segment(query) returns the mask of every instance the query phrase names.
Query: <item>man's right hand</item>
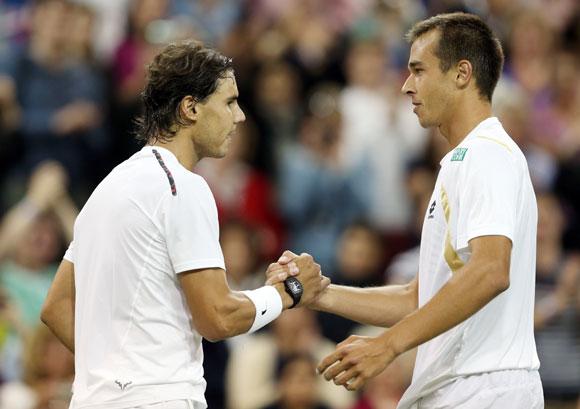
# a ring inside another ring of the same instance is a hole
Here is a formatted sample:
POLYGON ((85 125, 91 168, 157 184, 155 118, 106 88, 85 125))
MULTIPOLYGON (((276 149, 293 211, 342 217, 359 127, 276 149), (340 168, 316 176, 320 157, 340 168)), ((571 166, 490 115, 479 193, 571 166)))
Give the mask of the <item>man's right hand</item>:
POLYGON ((282 284, 288 277, 295 276, 302 284, 304 291, 300 303, 296 306, 308 306, 313 303, 328 286, 331 280, 322 275, 320 265, 314 261, 311 255, 303 253, 299 256, 290 251, 285 251, 278 261, 278 263, 274 263, 269 266, 266 273, 267 277, 266 285, 273 285, 282 284), (287 269, 289 264, 295 264, 299 269, 287 269))

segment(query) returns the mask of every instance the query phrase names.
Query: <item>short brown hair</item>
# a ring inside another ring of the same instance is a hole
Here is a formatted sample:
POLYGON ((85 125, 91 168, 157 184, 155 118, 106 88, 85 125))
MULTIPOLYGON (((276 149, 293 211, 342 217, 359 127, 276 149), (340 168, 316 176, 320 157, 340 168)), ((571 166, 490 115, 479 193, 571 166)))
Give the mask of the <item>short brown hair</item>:
POLYGON ((482 19, 476 15, 458 12, 458 13, 439 14, 415 24, 407 34, 406 38, 411 44, 424 34, 433 30, 438 30, 441 34, 435 54, 440 59, 440 67, 443 72, 447 72, 450 68, 461 60, 468 60, 472 64, 476 85, 482 95, 490 102, 503 67, 504 56, 501 44, 492 31, 482 19))
POLYGON ((185 96, 192 96, 197 102, 202 102, 216 91, 220 79, 226 77, 233 69, 232 60, 216 51, 193 41, 188 41, 180 43, 168 45, 157 55, 148 67, 148 81, 141 95, 144 110, 142 116, 137 119, 137 127, 136 138, 145 142, 158 141, 169 141, 177 131, 176 126, 184 126, 190 124, 180 114, 179 109, 180 103, 185 96))

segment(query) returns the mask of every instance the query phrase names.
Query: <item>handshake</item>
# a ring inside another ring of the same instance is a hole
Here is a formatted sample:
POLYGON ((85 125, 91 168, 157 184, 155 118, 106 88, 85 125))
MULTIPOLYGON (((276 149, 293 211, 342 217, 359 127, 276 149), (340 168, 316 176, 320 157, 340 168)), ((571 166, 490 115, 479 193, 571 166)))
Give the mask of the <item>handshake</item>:
POLYGON ((297 255, 292 252, 287 250, 283 254, 276 262, 269 265, 266 272, 266 280, 265 285, 269 285, 277 287, 283 286, 285 294, 288 294, 291 303, 287 306, 288 301, 284 302, 285 306, 292 308, 299 306, 304 306, 316 308, 316 304, 322 294, 330 283, 330 279, 322 275, 320 265, 316 263, 311 255, 304 253, 297 255))

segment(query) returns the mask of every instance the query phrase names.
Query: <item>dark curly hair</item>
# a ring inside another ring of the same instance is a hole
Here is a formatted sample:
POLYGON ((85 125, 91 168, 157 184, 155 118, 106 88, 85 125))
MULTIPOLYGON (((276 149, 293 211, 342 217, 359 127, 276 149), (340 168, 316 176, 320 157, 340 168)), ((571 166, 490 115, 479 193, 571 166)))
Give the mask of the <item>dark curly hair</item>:
POLYGON ((192 96, 195 101, 202 102, 216 90, 220 79, 226 77, 233 69, 232 60, 216 51, 194 41, 188 41, 180 43, 168 45, 156 56, 148 67, 148 81, 141 95, 143 106, 143 113, 136 121, 136 139, 148 143, 159 141, 167 142, 174 136, 180 126, 188 126, 190 122, 181 116, 179 108, 182 99, 187 96, 192 96))
POLYGON ((407 34, 406 38, 411 44, 424 34, 433 30, 439 30, 441 35, 435 54, 440 59, 440 67, 443 72, 447 72, 453 65, 464 59, 469 61, 472 65, 476 85, 481 95, 490 101, 500 76, 504 61, 504 56, 501 44, 492 31, 482 19, 475 15, 459 12, 437 15, 415 24, 407 34))

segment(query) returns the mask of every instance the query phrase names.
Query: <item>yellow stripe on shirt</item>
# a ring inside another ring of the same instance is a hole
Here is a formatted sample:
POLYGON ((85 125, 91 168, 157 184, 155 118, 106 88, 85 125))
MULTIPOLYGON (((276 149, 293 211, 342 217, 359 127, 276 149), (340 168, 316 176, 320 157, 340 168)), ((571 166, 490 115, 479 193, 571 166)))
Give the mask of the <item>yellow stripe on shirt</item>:
POLYGON ((454 273, 459 269, 464 266, 464 262, 461 259, 456 251, 451 244, 450 225, 450 219, 451 211, 447 194, 442 185, 441 188, 441 201, 447 226, 445 243, 444 254, 444 258, 453 273, 454 273))

